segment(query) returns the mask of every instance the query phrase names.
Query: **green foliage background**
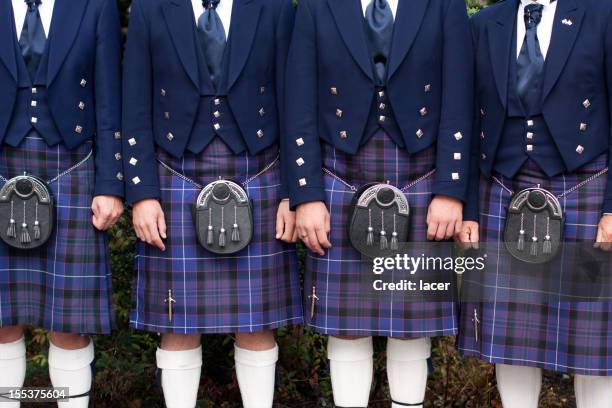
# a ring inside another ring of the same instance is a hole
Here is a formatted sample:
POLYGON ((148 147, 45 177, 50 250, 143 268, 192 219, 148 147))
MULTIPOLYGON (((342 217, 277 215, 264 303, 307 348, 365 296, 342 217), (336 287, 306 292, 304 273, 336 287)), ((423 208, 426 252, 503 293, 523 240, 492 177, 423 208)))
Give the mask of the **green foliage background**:
MULTIPOLYGON (((95 337, 97 356, 97 373, 95 381, 95 406, 99 408, 163 408, 162 397, 155 384, 155 352, 159 339, 157 335, 131 330, 127 324, 131 305, 131 289, 135 238, 130 227, 128 213, 114 229, 111 242, 114 294, 119 329, 110 336, 95 337)), ((305 331, 301 326, 278 330, 277 337, 281 352, 276 395, 276 407, 333 407, 324 337, 305 331)), ((460 358, 454 348, 454 338, 445 338, 434 341, 433 370, 430 375, 426 407, 464 407, 468 408, 501 407, 496 389, 493 366, 460 358)), ((231 336, 212 335, 203 337, 204 361, 198 407, 241 407, 240 399, 233 368, 233 341, 231 336)), ((48 337, 43 330, 31 329, 28 333, 28 350, 29 356, 27 385, 48 385, 47 364, 48 337)), ((540 407, 574 407, 571 377, 547 373, 540 407)), ((375 339, 375 374, 370 407, 390 407, 384 364, 384 339, 375 339)), ((494 1, 485 0, 466 0, 470 15, 494 1)), ((118 0, 125 28, 127 24, 130 0, 118 0)), ((43 404, 35 404, 36 408, 42 408, 43 404)))

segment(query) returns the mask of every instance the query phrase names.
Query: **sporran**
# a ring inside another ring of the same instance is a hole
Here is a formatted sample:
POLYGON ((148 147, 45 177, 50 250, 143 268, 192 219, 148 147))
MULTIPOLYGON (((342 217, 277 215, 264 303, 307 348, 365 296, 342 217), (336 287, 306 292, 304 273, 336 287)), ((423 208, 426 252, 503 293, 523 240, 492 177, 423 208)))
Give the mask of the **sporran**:
POLYGON ((50 237, 54 226, 54 203, 50 188, 44 181, 37 177, 25 174, 13 178, 7 181, 0 191, 0 238, 8 245, 14 248, 24 250, 37 248, 46 244, 50 237))
POLYGON ((253 218, 251 204, 246 191, 238 184, 232 181, 222 179, 208 184, 203 188, 198 197, 195 208, 195 224, 199 243, 208 251, 218 254, 231 254, 239 252, 250 243, 253 235, 253 218))
POLYGON ((562 208, 558 198, 548 191, 539 187, 534 187, 523 190, 513 195, 510 202, 504 232, 504 241, 507 249, 514 258, 527 263, 542 264, 549 262, 556 256, 560 248, 563 237, 564 219, 562 208))

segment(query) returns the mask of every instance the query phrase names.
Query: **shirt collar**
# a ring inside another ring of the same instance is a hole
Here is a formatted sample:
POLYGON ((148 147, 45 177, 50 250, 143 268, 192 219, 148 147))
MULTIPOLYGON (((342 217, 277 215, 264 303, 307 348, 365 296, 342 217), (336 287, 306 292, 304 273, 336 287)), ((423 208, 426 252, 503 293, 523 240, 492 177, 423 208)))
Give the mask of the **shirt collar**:
MULTIPOLYGON (((557 0, 538 0, 537 3, 541 4, 545 7, 549 6, 557 0)), ((520 0, 520 3, 522 7, 524 7, 535 2, 532 0, 520 0)))

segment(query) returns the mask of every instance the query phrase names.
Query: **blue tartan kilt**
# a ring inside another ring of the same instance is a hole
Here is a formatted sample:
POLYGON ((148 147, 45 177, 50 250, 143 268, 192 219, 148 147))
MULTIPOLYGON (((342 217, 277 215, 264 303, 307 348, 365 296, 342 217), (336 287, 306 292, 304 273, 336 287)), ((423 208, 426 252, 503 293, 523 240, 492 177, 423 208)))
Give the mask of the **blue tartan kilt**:
POLYGON ((278 160, 278 147, 272 147, 254 156, 244 153, 235 155, 218 137, 199 154, 185 153, 184 158, 178 159, 161 150, 158 152, 161 199, 168 231, 165 252, 141 242, 137 245, 134 299, 130 322, 133 328, 155 332, 189 334, 206 333, 260 332, 302 322, 300 290, 295 246, 285 244, 275 239, 276 212, 280 201, 280 166, 278 160), (170 172, 165 166, 198 183, 204 185, 221 177, 242 183, 256 175, 245 187, 253 206, 254 230, 252 242, 244 250, 232 255, 218 255, 209 252, 198 244, 192 213, 200 189, 184 178, 170 172), (167 301, 170 290, 175 301, 171 320, 167 301))
POLYGON ((0 149, 0 175, 7 179, 27 173, 48 181, 76 165, 76 167, 49 184, 55 202, 56 214, 54 230, 46 245, 36 249, 24 251, 11 248, 0 241, 0 327, 19 325, 28 325, 58 332, 86 334, 109 333, 114 325, 114 314, 112 303, 111 275, 106 234, 95 229, 92 223, 92 205, 95 171, 91 140, 72 150, 68 150, 63 144, 51 147, 33 131, 16 147, 5 145, 0 149))
MULTIPOLYGON (((457 333, 456 307, 454 302, 394 300, 392 296, 363 296, 364 289, 362 275, 364 271, 361 254, 352 247, 348 235, 351 213, 350 208, 355 192, 349 186, 356 188, 372 182, 387 182, 401 189, 434 170, 437 151, 432 147, 412 155, 397 146, 387 134, 379 132, 363 145, 355 156, 344 153, 327 144, 322 147, 323 165, 330 172, 325 174, 326 202, 331 218, 330 240, 333 246, 323 257, 309 252, 305 264, 304 305, 306 325, 318 333, 338 336, 382 336, 404 338, 412 338, 453 335, 457 333), (314 289, 318 300, 314 300, 314 314, 312 293, 314 289)), ((431 174, 405 191, 410 207, 411 216, 409 242, 426 242, 426 215, 432 196, 431 190, 435 175, 431 174)))
MULTIPOLYGON (((549 301, 551 294, 543 301, 531 300, 507 301, 511 299, 523 299, 524 294, 528 300, 534 293, 523 294, 520 288, 510 291, 504 283, 513 275, 512 261, 503 244, 503 232, 507 208, 512 195, 508 190, 516 192, 538 184, 557 195, 583 182, 587 183, 559 200, 566 214, 564 241, 568 243, 595 242, 598 223, 601 217, 607 178, 605 174, 599 174, 607 167, 607 158, 605 154, 572 173, 549 177, 532 161, 527 162, 515 177, 510 180, 496 174, 497 181, 483 176, 480 182, 480 232, 481 242, 485 243, 488 260, 486 269, 476 282, 467 282, 462 285, 477 285, 483 292, 483 301, 475 303, 471 300, 461 305, 460 326, 458 349, 464 356, 474 356, 486 362, 530 366, 567 373, 607 376, 612 375, 612 303, 592 301, 572 302, 563 300, 549 301), (475 324, 474 316, 480 321, 475 324)), ((554 268, 555 276, 559 276, 559 284, 547 286, 561 289, 563 276, 573 272, 567 269, 571 262, 566 253, 562 252, 549 268, 554 268)))

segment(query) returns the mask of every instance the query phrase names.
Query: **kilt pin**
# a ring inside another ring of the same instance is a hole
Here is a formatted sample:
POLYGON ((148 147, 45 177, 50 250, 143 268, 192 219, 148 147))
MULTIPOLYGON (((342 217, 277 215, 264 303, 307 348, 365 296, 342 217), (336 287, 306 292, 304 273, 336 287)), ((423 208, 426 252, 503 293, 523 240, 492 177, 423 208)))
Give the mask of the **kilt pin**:
MULTIPOLYGON (((516 264, 503 244, 503 232, 507 210, 511 195, 508 190, 517 191, 538 185, 557 195, 585 181, 586 183, 560 200, 566 218, 564 236, 565 243, 595 242, 607 178, 605 174, 597 176, 608 165, 605 154, 570 174, 564 174, 550 178, 533 162, 527 162, 516 176, 510 180, 498 174, 494 175, 498 181, 482 176, 480 183, 480 231, 481 242, 485 244, 489 267, 479 276, 481 281, 473 282, 467 274, 464 283, 483 291, 484 302, 463 304, 460 313, 461 326, 457 349, 465 356, 474 356, 491 363, 526 365, 567 373, 608 376, 612 374, 612 340, 609 335, 612 328, 612 304, 607 302, 570 302, 559 292, 559 301, 538 302, 532 301, 510 302, 506 300, 521 297, 521 288, 511 289, 502 283, 508 281, 516 264)), ((548 268, 558 272, 559 285, 548 285, 562 289, 562 277, 571 263, 572 255, 561 252, 548 268)), ((547 299, 556 295, 548 293, 547 299)), ((534 288, 530 287, 531 297, 534 288)))
POLYGON ((59 176, 56 181, 49 183, 54 198, 56 211, 54 228, 50 240, 43 247, 25 251, 12 248, 0 241, 0 326, 29 325, 53 331, 84 334, 109 333, 114 325, 114 312, 112 302, 111 274, 106 234, 95 229, 92 223, 91 203, 93 198, 94 176, 95 172, 91 140, 70 151, 62 144, 51 147, 35 132, 31 132, 18 147, 4 146, 0 152, 0 175, 7 179, 27 172, 48 181, 59 176))
POLYGON ((323 257, 309 252, 305 263, 304 305, 306 324, 312 329, 319 333, 337 336, 380 336, 404 338, 412 338, 453 335, 457 333, 456 308, 454 302, 417 302, 393 299, 392 294, 374 299, 361 293, 363 289, 361 275, 365 273, 361 254, 352 247, 347 233, 351 218, 351 202, 355 193, 349 186, 360 187, 365 184, 386 182, 404 191, 410 206, 410 242, 426 241, 426 216, 432 196, 436 151, 434 146, 411 155, 401 148, 383 131, 379 131, 361 147, 356 155, 345 154, 327 143, 322 146, 323 165, 327 172, 324 178, 327 204, 331 218, 331 229, 330 240, 333 246, 323 257), (310 315, 314 303, 314 314, 310 315), (414 183, 410 188, 404 188, 414 183))
POLYGON ((300 285, 297 272, 297 260, 294 246, 285 244, 275 239, 275 223, 281 185, 278 148, 273 146, 255 156, 244 153, 236 156, 218 137, 200 154, 186 153, 183 158, 177 159, 162 151, 158 151, 161 197, 161 202, 165 215, 168 232, 165 252, 144 243, 138 243, 135 265, 136 269, 134 300, 135 307, 131 314, 131 327, 157 332, 185 334, 202 333, 256 332, 301 323, 300 285), (220 178, 231 179, 243 185, 253 205, 254 233, 252 241, 244 250, 232 255, 216 255, 205 250, 197 241, 192 211, 200 190, 189 179, 203 185, 220 178), (173 298, 173 313, 169 315, 168 294, 173 298))

